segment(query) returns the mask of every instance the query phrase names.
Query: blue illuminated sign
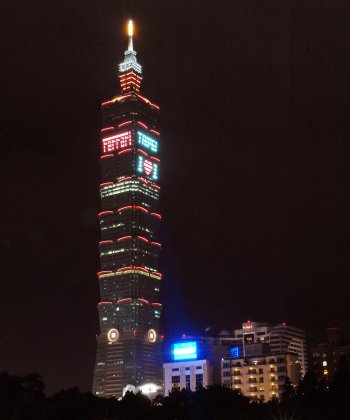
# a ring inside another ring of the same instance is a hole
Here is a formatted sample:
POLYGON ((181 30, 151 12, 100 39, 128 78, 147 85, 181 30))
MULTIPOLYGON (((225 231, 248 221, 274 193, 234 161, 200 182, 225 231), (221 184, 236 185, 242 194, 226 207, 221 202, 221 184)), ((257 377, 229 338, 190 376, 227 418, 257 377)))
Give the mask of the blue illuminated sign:
POLYGON ((152 152, 157 153, 158 151, 158 141, 151 137, 142 133, 143 132, 138 131, 137 134, 137 143, 141 146, 151 151, 152 152))
POLYGON ((240 356, 240 350, 238 346, 234 346, 236 347, 231 347, 230 350, 230 357, 235 358, 239 358, 240 356))
POLYGON ((137 157, 137 171, 140 173, 144 174, 154 180, 158 180, 158 164, 153 162, 150 160, 139 155, 137 157))
POLYGON ((189 342, 182 342, 174 343, 173 348, 173 357, 174 361, 184 360, 197 359, 197 343, 196 341, 193 341, 189 342))

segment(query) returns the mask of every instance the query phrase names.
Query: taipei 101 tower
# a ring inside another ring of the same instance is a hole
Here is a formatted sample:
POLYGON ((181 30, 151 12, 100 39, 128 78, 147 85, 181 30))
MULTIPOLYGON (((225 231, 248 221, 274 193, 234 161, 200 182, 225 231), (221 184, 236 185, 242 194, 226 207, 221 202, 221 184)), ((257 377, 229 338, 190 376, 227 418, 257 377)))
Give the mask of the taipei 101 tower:
POLYGON ((100 188, 101 210, 98 214, 101 232, 101 239, 99 246, 101 269, 97 274, 101 297, 98 307, 100 326, 100 333, 97 337, 97 352, 93 386, 93 394, 103 397, 122 397, 126 391, 141 391, 146 394, 152 394, 159 391, 162 385, 161 340, 159 333, 159 320, 162 308, 159 296, 162 275, 158 271, 159 252, 161 247, 158 237, 158 232, 161 216, 158 212, 160 165, 159 153, 160 145, 160 134, 158 128, 159 107, 140 94, 140 87, 142 79, 142 68, 137 60, 133 45, 133 24, 130 20, 128 25, 129 39, 128 48, 124 55, 124 60, 119 65, 120 94, 102 104, 102 126, 100 140, 101 181, 100 188))

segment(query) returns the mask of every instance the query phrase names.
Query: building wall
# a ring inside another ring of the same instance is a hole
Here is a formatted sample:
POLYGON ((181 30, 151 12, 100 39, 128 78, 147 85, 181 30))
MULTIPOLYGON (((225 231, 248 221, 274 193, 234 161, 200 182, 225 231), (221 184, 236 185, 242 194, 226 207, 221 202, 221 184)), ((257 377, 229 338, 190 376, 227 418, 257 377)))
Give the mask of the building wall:
POLYGON ((164 380, 164 396, 166 396, 173 390, 189 389, 194 392, 198 386, 206 387, 213 384, 213 368, 212 363, 207 360, 196 360, 194 361, 182 361, 163 364, 164 380))
POLYGON ((236 359, 228 358, 224 358, 222 362, 222 382, 224 386, 227 386, 240 392, 244 395, 256 400, 268 401, 274 398, 280 398, 282 394, 285 381, 287 376, 291 379, 292 383, 296 386, 299 375, 299 370, 300 366, 297 362, 297 355, 281 354, 269 355, 258 357, 236 359))

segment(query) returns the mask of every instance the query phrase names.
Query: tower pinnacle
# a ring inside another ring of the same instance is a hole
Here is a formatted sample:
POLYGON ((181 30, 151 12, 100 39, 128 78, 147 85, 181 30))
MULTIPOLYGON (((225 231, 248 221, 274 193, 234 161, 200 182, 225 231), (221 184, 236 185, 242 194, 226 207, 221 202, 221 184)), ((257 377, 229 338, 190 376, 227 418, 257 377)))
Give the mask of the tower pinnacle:
POLYGON ((139 92, 142 78, 142 66, 137 62, 136 53, 133 48, 133 34, 134 30, 133 25, 133 21, 130 19, 128 22, 128 37, 129 35, 128 48, 124 54, 124 61, 119 64, 119 76, 121 88, 122 93, 133 92, 139 92))
POLYGON ((128 23, 128 32, 129 38, 128 47, 128 51, 133 51, 133 21, 130 19, 128 23))

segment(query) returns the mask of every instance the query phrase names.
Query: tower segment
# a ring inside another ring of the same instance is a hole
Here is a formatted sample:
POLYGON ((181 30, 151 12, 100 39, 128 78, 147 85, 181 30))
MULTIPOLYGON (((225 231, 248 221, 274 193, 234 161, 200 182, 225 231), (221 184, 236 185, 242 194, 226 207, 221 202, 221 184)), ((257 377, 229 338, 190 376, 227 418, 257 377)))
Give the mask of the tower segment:
POLYGON ((99 246, 101 269, 97 274, 100 288, 101 300, 98 304, 100 327, 100 333, 97 337, 97 352, 93 386, 93 392, 97 395, 107 397, 113 396, 120 397, 128 390, 141 390, 145 392, 153 392, 161 386, 162 380, 159 322, 162 307, 159 294, 162 275, 158 270, 158 262, 161 245, 158 238, 158 232, 161 216, 158 211, 160 162, 159 156, 160 136, 158 125, 159 107, 139 93, 142 79, 142 68, 138 61, 133 46, 132 22, 129 22, 129 41, 123 62, 119 64, 120 94, 101 104, 102 114, 102 126, 100 140, 101 182, 100 186, 101 210, 98 214, 101 231, 101 239, 99 246))

